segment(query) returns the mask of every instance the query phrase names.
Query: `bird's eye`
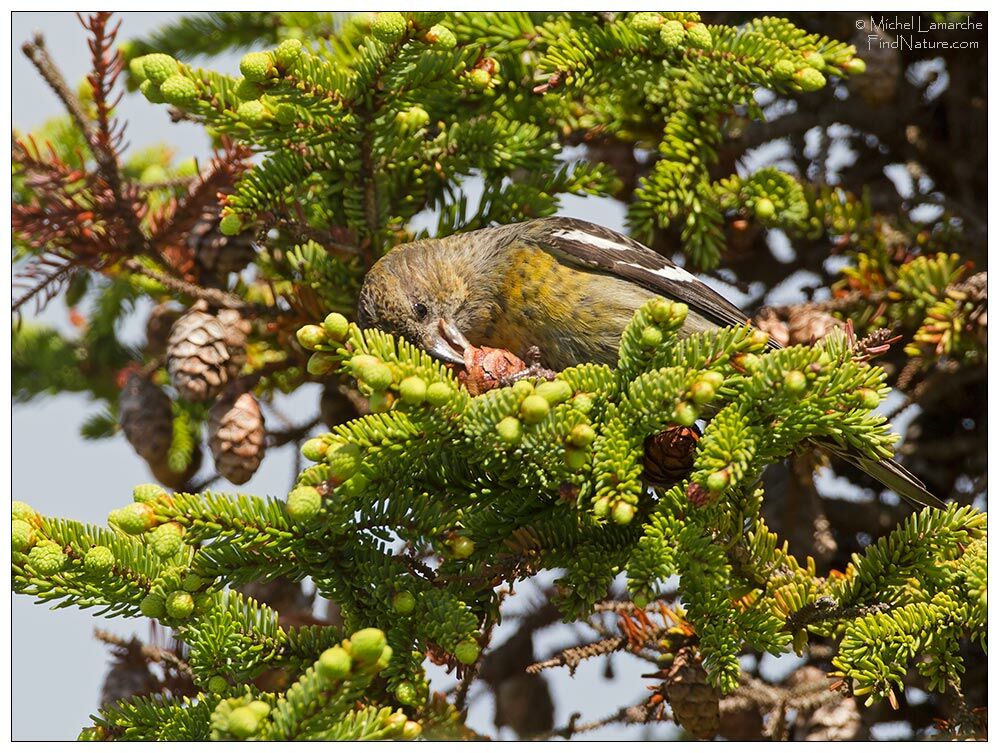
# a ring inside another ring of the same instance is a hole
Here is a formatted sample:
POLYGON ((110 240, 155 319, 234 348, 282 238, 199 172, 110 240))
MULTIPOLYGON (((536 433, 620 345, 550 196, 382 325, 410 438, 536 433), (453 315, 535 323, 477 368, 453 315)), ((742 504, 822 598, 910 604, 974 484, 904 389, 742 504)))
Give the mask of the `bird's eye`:
POLYGON ((420 302, 416 302, 413 307, 413 311, 416 318, 421 321, 425 319, 429 313, 426 305, 420 302))

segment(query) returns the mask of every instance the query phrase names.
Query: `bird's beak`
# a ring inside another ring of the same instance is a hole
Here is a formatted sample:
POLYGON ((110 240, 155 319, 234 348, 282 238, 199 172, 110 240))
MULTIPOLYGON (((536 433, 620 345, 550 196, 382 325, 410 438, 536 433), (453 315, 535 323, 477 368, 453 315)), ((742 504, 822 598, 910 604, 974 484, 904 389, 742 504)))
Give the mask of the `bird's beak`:
POLYGON ((464 351, 471 345, 464 335, 453 322, 443 318, 438 321, 437 334, 431 346, 426 351, 440 360, 458 365, 464 365, 464 351))

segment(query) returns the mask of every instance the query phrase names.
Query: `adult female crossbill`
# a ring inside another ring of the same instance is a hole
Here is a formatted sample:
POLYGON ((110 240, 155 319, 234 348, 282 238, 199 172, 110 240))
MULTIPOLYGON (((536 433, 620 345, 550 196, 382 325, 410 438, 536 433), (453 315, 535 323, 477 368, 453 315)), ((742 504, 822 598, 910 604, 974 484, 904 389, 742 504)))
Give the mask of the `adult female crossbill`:
MULTIPOLYGON (((680 267, 632 239, 602 226, 572 218, 550 217, 400 245, 374 264, 366 276, 359 299, 358 324, 398 334, 442 360, 461 365, 468 345, 502 348, 524 357, 531 348, 539 348, 545 365, 557 371, 580 362, 615 363, 621 334, 638 307, 658 295, 688 305, 689 313, 680 331, 681 335, 748 322, 748 317, 733 304, 680 267)), ((823 447, 846 459, 911 501, 938 506, 942 504, 920 481, 892 461, 873 461, 841 446, 823 443, 823 447)), ((770 347, 781 347, 771 339, 770 347)))

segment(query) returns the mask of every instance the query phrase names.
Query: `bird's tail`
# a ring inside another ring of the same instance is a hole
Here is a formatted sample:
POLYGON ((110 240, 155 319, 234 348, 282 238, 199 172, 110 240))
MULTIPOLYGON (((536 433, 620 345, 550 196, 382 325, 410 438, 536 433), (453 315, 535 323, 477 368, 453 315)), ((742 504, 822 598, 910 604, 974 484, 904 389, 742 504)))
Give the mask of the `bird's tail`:
POLYGON ((893 460, 874 460, 840 447, 829 444, 823 444, 824 448, 857 467, 903 497, 917 510, 925 506, 944 508, 946 504, 930 492, 922 482, 902 466, 893 460))

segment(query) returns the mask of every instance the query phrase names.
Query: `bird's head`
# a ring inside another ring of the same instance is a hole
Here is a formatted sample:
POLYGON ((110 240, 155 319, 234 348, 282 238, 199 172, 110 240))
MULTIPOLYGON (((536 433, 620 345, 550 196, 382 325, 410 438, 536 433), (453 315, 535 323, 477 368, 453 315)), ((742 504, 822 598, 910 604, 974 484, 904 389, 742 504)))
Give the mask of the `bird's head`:
POLYGON ((366 275, 359 298, 358 323, 362 328, 373 327, 402 337, 439 359, 449 363, 464 364, 463 352, 470 344, 465 333, 474 332, 489 310, 489 294, 477 278, 477 268, 466 263, 467 256, 457 244, 442 239, 415 242, 401 245, 375 263, 366 275))

